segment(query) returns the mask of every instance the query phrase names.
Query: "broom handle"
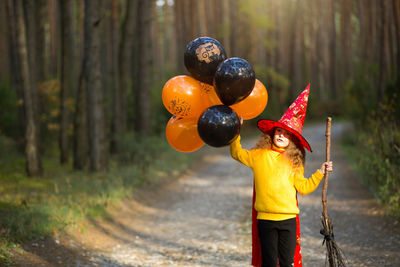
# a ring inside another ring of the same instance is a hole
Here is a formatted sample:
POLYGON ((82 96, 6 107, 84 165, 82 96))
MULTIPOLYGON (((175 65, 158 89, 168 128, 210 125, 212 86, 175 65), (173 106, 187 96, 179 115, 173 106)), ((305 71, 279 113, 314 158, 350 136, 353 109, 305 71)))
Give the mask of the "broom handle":
MULTIPOLYGON (((329 117, 327 118, 326 127, 326 134, 325 132, 326 140, 326 161, 329 162, 330 160, 331 139, 331 121, 332 121, 331 117, 329 117)), ((328 215, 327 210, 327 190, 328 184, 329 174, 330 173, 325 170, 325 177, 323 187, 322 196, 323 214, 326 219, 328 215)))

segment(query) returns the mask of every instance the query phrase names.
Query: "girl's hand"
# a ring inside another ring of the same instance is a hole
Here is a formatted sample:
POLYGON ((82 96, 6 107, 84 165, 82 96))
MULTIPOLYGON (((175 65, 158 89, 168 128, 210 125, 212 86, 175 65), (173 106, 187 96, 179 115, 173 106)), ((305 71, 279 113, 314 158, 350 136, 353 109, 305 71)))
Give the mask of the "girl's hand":
POLYGON ((326 162, 322 163, 320 170, 320 171, 324 176, 325 174, 325 170, 329 171, 327 172, 332 172, 333 170, 333 165, 332 161, 328 161, 330 162, 326 162))

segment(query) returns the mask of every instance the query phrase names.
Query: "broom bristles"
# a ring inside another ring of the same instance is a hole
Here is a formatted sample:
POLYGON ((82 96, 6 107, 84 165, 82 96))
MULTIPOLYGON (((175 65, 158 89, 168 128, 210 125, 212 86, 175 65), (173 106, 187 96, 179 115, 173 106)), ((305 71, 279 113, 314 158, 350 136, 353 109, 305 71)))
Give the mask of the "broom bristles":
POLYGON ((337 244, 334 239, 333 229, 333 225, 329 216, 328 215, 326 219, 324 216, 321 216, 321 220, 323 228, 322 228, 320 232, 324 237, 324 239, 322 245, 325 243, 327 251, 326 256, 325 266, 334 267, 346 267, 344 254, 337 244))

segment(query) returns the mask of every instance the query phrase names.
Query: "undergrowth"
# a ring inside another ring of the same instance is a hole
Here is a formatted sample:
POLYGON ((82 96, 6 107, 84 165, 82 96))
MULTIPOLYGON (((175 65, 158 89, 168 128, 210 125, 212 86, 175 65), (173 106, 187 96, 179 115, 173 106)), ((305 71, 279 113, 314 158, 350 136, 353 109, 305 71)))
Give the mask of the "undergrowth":
MULTIPOLYGON (((363 182, 381 203, 385 206, 387 213, 400 219, 400 118, 400 107, 398 104, 400 100, 399 90, 400 86, 400 80, 386 86, 383 100, 377 105, 375 109, 371 109, 373 99, 366 97, 364 103, 359 104, 357 109, 352 115, 355 125, 354 133, 348 135, 344 140, 345 147, 355 162, 362 175, 363 182)), ((364 90, 363 83, 356 80, 350 87, 352 92, 364 90)))
POLYGON ((400 167, 400 161, 399 157, 400 151, 400 128, 396 125, 392 125, 391 127, 383 128, 378 131, 365 132, 356 129, 354 134, 348 135, 343 139, 343 143, 347 151, 347 153, 355 163, 358 170, 360 171, 363 183, 376 198, 380 202, 385 206, 387 213, 400 219, 400 179, 399 175, 400 167), (384 142, 376 141, 375 138, 387 140, 384 142), (375 133, 375 136, 370 135, 375 133))
POLYGON ((106 216, 106 208, 132 195, 137 190, 146 186, 161 182, 175 175, 186 167, 193 155, 176 152, 169 146, 164 137, 140 137, 129 135, 124 137, 121 153, 112 157, 108 172, 92 173, 85 171, 73 171, 71 165, 63 166, 59 164, 58 156, 51 153, 43 157, 44 175, 38 179, 25 176, 25 163, 24 156, 18 152, 13 141, 0 135, 0 253, 0 265, 10 265, 10 248, 29 240, 38 239, 48 236, 67 227, 74 227, 85 218, 106 216))

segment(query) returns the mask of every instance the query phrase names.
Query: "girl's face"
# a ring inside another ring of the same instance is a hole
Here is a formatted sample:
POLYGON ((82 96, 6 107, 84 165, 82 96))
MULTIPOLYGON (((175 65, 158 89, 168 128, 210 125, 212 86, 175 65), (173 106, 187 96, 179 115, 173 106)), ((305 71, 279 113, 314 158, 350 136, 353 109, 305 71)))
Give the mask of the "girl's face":
POLYGON ((289 145, 290 139, 289 141, 290 135, 291 134, 287 131, 281 128, 276 128, 275 131, 273 139, 274 144, 278 147, 281 148, 285 148, 289 145))

